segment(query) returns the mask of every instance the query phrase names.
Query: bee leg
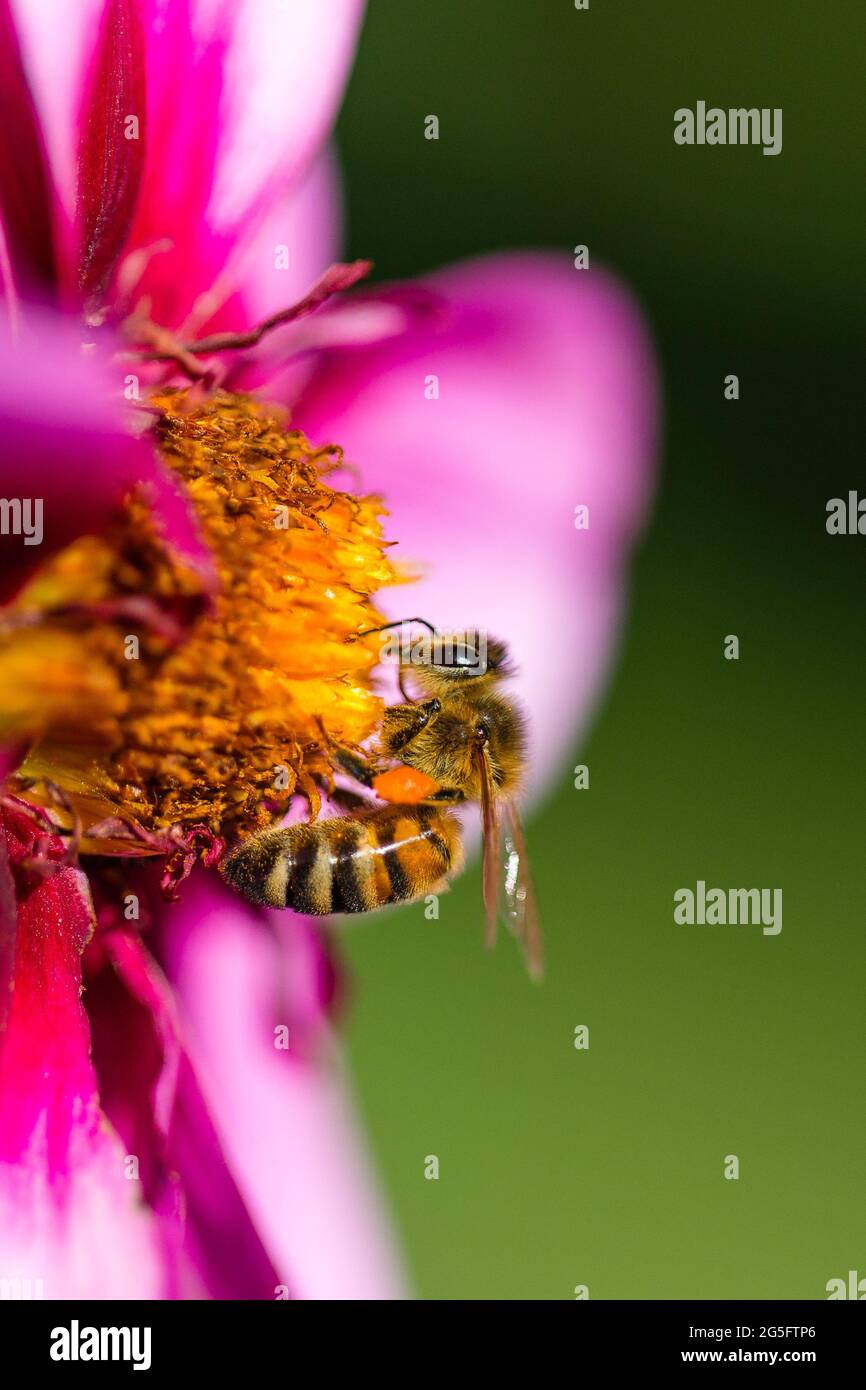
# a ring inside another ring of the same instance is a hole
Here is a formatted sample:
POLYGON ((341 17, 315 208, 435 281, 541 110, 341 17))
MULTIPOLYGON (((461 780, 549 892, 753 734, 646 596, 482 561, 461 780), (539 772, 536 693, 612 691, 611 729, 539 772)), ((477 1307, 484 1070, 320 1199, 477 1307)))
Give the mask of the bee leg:
POLYGON ((426 726, 442 707, 439 698, 434 698, 421 704, 408 703, 388 707, 384 712, 382 743, 384 751, 390 755, 395 755, 404 749, 426 726))
POLYGON ((337 745, 333 750, 333 755, 346 774, 352 777, 362 785, 371 788, 376 774, 374 766, 362 755, 337 745))
POLYGON ((430 797, 424 799, 423 804, 437 805, 448 804, 453 804, 465 801, 466 797, 464 792, 457 788, 440 788, 436 791, 431 793, 430 797))
POLYGON ((369 809, 371 803, 368 798, 344 788, 336 787, 329 797, 330 802, 339 807, 345 813, 350 816, 360 811, 369 809))

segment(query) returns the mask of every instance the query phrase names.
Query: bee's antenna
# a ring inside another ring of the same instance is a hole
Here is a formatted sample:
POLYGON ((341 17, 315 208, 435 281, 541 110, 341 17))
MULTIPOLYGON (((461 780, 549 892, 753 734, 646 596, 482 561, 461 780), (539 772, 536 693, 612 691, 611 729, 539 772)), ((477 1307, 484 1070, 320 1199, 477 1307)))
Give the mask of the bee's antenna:
POLYGON ((437 629, 426 620, 418 617, 412 617, 382 624, 382 625, 361 631, 349 637, 347 640, 353 641, 364 636, 370 635, 406 624, 419 624, 425 626, 431 633, 436 634, 437 629))

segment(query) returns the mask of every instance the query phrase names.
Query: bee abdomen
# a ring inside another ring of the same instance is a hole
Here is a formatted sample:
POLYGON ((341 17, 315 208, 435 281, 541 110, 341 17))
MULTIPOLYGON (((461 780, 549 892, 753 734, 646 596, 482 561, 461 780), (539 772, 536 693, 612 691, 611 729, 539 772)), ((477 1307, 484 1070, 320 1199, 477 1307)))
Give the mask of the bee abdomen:
POLYGON ((221 867, 225 876, 241 894, 254 903, 316 915, 365 912, 393 902, 410 900, 428 893, 463 862, 459 828, 453 816, 422 806, 389 806, 363 816, 333 818, 314 824, 297 824, 251 837, 235 851, 221 867))

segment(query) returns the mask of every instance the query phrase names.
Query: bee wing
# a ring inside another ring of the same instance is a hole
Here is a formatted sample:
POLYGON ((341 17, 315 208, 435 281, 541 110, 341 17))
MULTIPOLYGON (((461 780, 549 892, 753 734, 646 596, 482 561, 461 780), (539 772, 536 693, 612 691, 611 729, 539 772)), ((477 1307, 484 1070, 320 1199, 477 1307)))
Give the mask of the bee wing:
POLYGON ((480 775, 483 842, 482 859, 482 875, 483 897, 486 914, 485 944, 489 950, 494 944, 496 937, 500 878, 501 836, 496 798, 489 757, 485 746, 478 749, 478 762, 480 775))
POLYGON ((520 940, 529 973, 533 979, 539 979, 543 972, 543 946, 540 922, 522 823, 515 803, 509 799, 504 805, 504 826, 502 835, 504 856, 504 874, 502 882, 502 911, 507 923, 520 940))

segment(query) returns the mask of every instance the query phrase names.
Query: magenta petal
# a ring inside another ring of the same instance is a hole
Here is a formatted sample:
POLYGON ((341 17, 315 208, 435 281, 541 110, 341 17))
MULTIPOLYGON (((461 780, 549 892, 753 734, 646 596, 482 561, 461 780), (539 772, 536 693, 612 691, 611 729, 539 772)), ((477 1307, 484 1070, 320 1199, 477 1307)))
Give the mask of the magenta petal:
POLYGON ((272 1300, 290 1285, 286 1274, 278 1275, 252 1223, 227 1164, 179 1033, 175 1009, 168 984, 135 931, 114 927, 101 932, 98 943, 105 964, 89 973, 87 1005, 93 1033, 93 1050, 103 1108, 130 1151, 137 1156, 142 1190, 148 1203, 160 1217, 168 1269, 175 1274, 168 1291, 174 1296, 204 1291, 209 1297, 272 1300))
POLYGON ((401 544, 392 554, 408 563, 426 565, 425 578, 388 603, 395 617, 416 612, 443 628, 473 624, 509 640, 520 671, 514 686, 529 710, 534 739, 531 785, 564 774, 562 759, 587 714, 609 661, 622 610, 626 567, 633 538, 645 515, 652 488, 657 385, 652 351, 640 315, 624 290, 604 273, 574 270, 566 257, 512 254, 461 265, 424 281, 441 299, 442 312, 382 344, 323 353, 310 385, 295 407, 295 420, 315 439, 337 439, 361 470, 366 485, 382 492, 392 515, 387 530, 401 544), (577 506, 589 507, 589 529, 575 529, 577 506))
POLYGON ((57 0, 8 0, 20 43, 26 72, 35 101, 40 125, 45 136, 54 183, 67 217, 71 219, 74 209, 78 155, 78 119, 85 80, 91 64, 95 38, 104 6, 104 0, 79 0, 63 7, 62 23, 58 21, 57 0))
MULTIPOLYGON (((363 0, 293 0, 285 5, 256 0, 78 0, 58 26, 55 0, 10 0, 52 165, 67 212, 77 196, 84 226, 85 286, 100 288, 121 248, 118 286, 126 305, 146 296, 154 318, 166 327, 197 332, 238 323, 233 296, 234 255, 244 257, 271 211, 287 202, 315 165, 337 108, 363 11, 363 0), (75 178, 76 153, 70 133, 83 106, 87 119, 80 178, 75 178), (140 139, 127 140, 125 122, 130 114, 140 117, 140 139)), ((330 258, 322 253, 311 273, 292 287, 295 294, 330 258)), ((292 260, 307 256, 292 239, 292 260)))
POLYGON ((178 998, 199 1075, 231 1164, 257 1227, 280 1268, 290 1269, 299 1298, 402 1298, 404 1286, 381 1205, 373 1190, 323 1013, 321 949, 307 922, 291 913, 272 914, 273 923, 232 895, 215 874, 199 873, 185 886, 183 900, 166 911, 167 970, 178 998), (313 1017, 319 1016, 318 1049, 311 1047, 313 1017), (288 1028, 288 1050, 279 1047, 280 1029, 288 1028))
POLYGON ((0 216, 6 246, 17 283, 32 292, 54 288, 56 274, 53 239, 53 196, 40 127, 22 62, 21 52, 8 0, 0 0, 0 190, 0 216))
POLYGON ((222 307, 227 291, 222 276, 227 256, 234 243, 233 236, 213 227, 207 215, 224 129, 222 114, 225 98, 225 61, 233 23, 231 6, 211 6, 205 22, 202 4, 187 0, 148 0, 146 69, 147 85, 147 148, 140 198, 126 248, 129 257, 122 266, 118 286, 125 308, 144 297, 152 317, 166 328, 180 329, 199 301, 214 292, 215 303, 196 312, 196 327, 211 320, 222 307))
MULTIPOLYGON (((2 975, 0 979, 0 1019, 3 1023, 2 1088, 3 1121, 0 1127, 0 1158, 12 1163, 23 1155, 41 1117, 45 1116, 44 1155, 48 1178, 62 1180, 68 1175, 70 1134, 76 1112, 89 1100, 94 1086, 87 1054, 89 1042, 87 1023, 79 998, 81 954, 92 930, 92 910, 83 874, 69 867, 43 879, 21 872, 19 885, 13 881, 11 865, 21 862, 31 850, 36 832, 24 812, 8 809, 3 814, 4 857, 2 975)), ((62 842, 54 838, 55 858, 62 854, 62 842)))
POLYGON ((157 321, 195 337, 205 330, 246 327, 261 314, 245 317, 236 293, 277 265, 276 247, 288 247, 290 273, 276 269, 275 297, 265 312, 275 309, 311 284, 328 260, 327 247, 334 232, 317 213, 324 182, 313 173, 338 102, 362 9, 361 0, 330 0, 327 7, 303 0, 284 5, 260 4, 247 0, 228 6, 173 2, 164 11, 151 0, 154 12, 148 35, 148 155, 140 202, 127 249, 153 251, 131 297, 146 296, 157 321), (185 99, 177 103, 179 84, 185 99))
POLYGON ((108 282, 128 232, 137 201, 142 174, 146 144, 146 92, 144 35, 138 0, 106 0, 80 114, 81 136, 78 188, 78 214, 80 243, 79 284, 86 297, 99 295, 108 282))
MULTIPOLYGON (((81 998, 81 952, 94 924, 85 878, 74 868, 64 868, 45 878, 24 868, 22 861, 34 852, 36 833, 25 812, 6 807, 0 832, 0 1270, 5 1280, 38 1281, 43 1297, 159 1297, 163 1287, 161 1252, 151 1215, 140 1205, 136 1186, 125 1179, 123 1149, 100 1111, 89 1051, 89 1029, 81 998)), ((63 855, 64 845, 55 836, 41 851, 54 861, 63 855)))
MULTIPOLYGON (((132 484, 140 481, 150 487, 163 533, 180 557, 198 572, 205 587, 212 588, 215 581, 211 558, 199 537, 187 503, 174 480, 162 466, 147 438, 132 438, 121 401, 122 376, 103 367, 93 354, 83 353, 75 326, 32 310, 26 317, 27 334, 16 340, 0 325, 0 431, 4 443, 0 457, 0 487, 3 497, 33 504, 29 520, 36 521, 36 502, 41 503, 42 540, 31 544, 25 533, 5 535, 0 553, 0 596, 12 592, 45 556, 82 534, 101 530, 116 512, 119 501, 132 484)), ((38 532, 30 525, 34 542, 38 532)))

